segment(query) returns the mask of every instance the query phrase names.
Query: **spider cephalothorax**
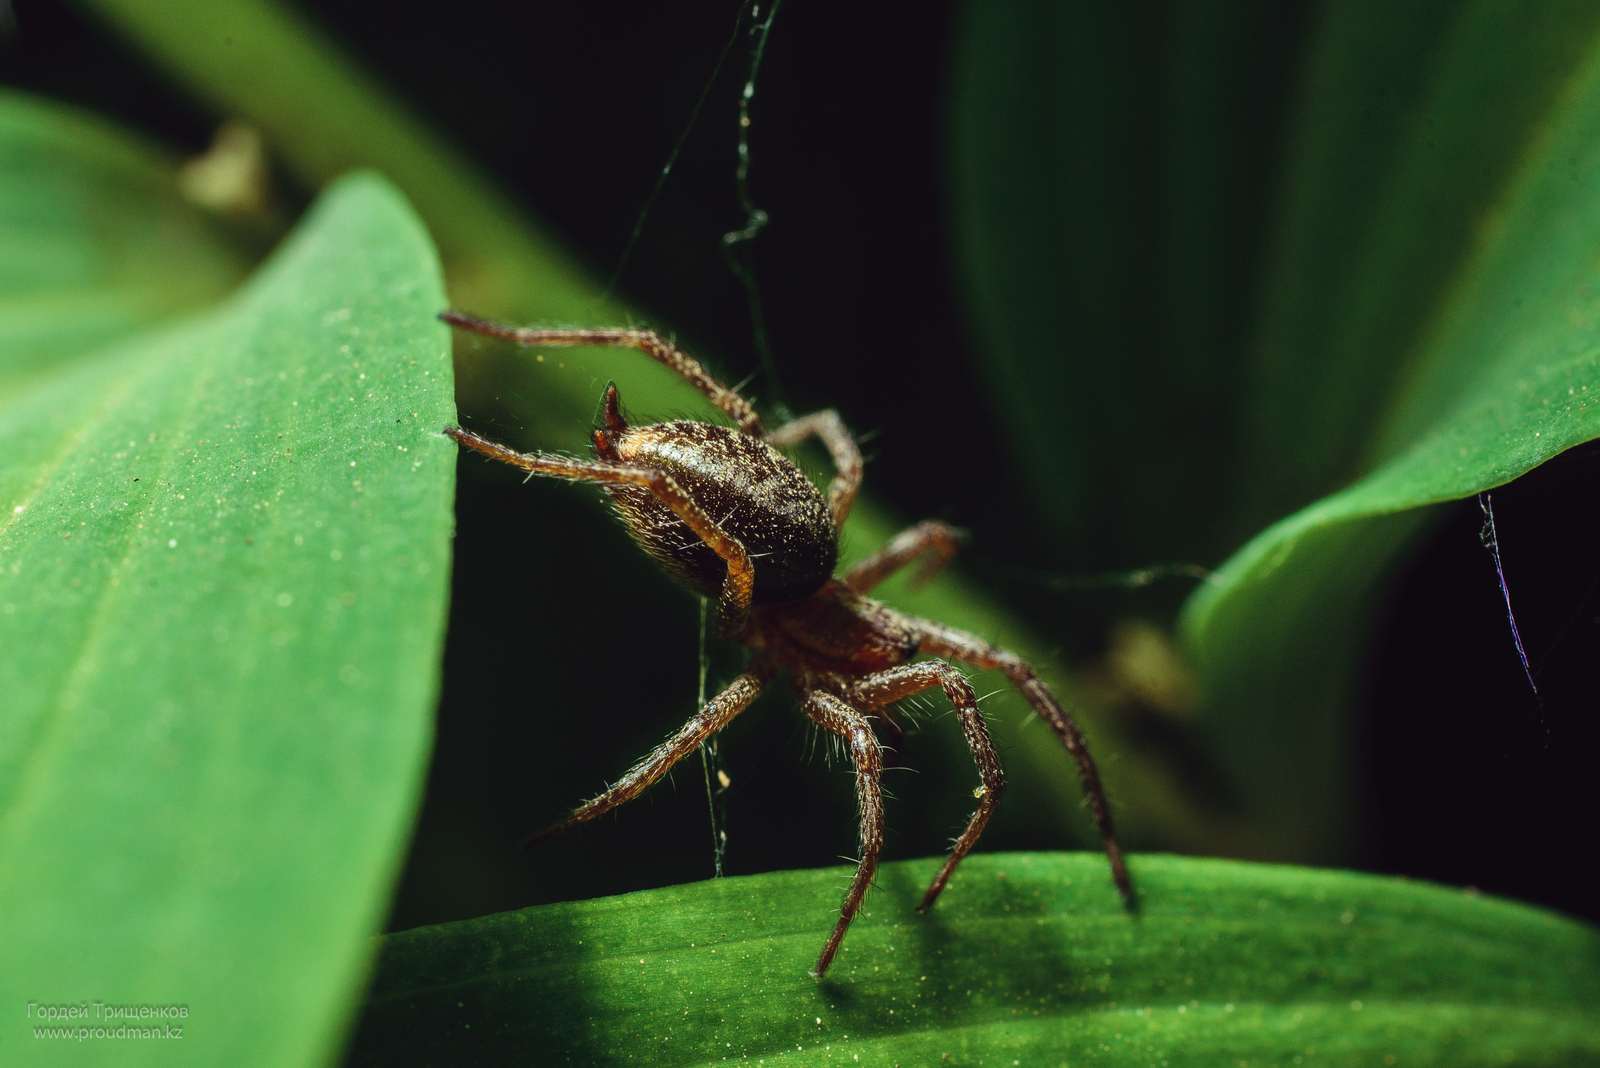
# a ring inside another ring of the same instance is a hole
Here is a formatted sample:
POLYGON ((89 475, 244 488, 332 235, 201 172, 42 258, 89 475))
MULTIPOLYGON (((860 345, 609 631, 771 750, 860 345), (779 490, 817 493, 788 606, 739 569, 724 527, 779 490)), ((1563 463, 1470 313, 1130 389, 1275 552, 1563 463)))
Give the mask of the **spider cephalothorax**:
POLYGON ((700 390, 735 423, 735 428, 683 421, 633 427, 623 418, 615 386, 604 394, 604 426, 594 431, 595 461, 544 453, 519 453, 456 427, 445 432, 464 446, 531 473, 604 485, 630 534, 668 573, 695 592, 717 600, 718 634, 752 650, 745 672, 606 792, 581 806, 539 838, 549 837, 637 796, 727 724, 785 669, 808 717, 844 741, 856 769, 862 849, 858 869, 813 974, 827 971, 876 871, 883 839, 880 748, 873 722, 891 724, 889 705, 922 690, 940 686, 958 715, 981 778, 976 811, 922 900, 921 909, 931 907, 998 805, 1005 782, 996 751, 967 678, 943 659, 913 660, 923 653, 1002 671, 1074 756, 1101 833, 1117 887, 1131 906, 1133 897, 1099 778, 1081 732, 1060 702, 1021 658, 962 631, 898 612, 863 596, 891 573, 921 558, 924 575, 943 567, 956 550, 956 531, 937 520, 918 524, 837 577, 838 534, 855 500, 862 474, 860 451, 835 411, 816 412, 768 432, 748 402, 658 335, 637 329, 555 330, 511 328, 448 311, 440 317, 462 328, 531 346, 617 345, 635 348, 669 367, 700 390), (831 453, 837 472, 825 496, 778 449, 819 437, 831 453))

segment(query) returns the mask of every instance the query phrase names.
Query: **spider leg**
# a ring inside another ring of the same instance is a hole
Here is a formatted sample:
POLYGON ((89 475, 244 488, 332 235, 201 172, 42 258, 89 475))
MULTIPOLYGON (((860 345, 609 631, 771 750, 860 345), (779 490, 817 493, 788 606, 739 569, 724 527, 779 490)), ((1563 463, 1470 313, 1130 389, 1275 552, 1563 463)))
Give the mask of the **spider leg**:
POLYGON ((862 479, 863 464, 858 445, 836 410, 830 409, 800 417, 766 435, 767 443, 780 448, 791 447, 814 435, 820 438, 830 453, 836 472, 827 492, 827 503, 837 528, 842 528, 858 494, 862 479))
POLYGON ((961 661, 983 668, 1000 670, 1023 695, 1038 714, 1055 732, 1068 752, 1074 759, 1099 830, 1115 883, 1127 907, 1136 909, 1136 901, 1121 850, 1116 840, 1111 813, 1098 772, 1081 730, 1057 697, 1047 688, 1028 664, 1015 654, 991 645, 976 636, 933 621, 907 618, 907 622, 921 633, 920 651, 961 661))
POLYGON ((897 717, 887 706, 870 711, 871 715, 876 718, 888 734, 890 741, 883 743, 882 747, 891 751, 898 751, 904 742, 905 732, 897 717))
POLYGON ((588 329, 552 329, 513 327, 452 311, 439 314, 441 320, 465 330, 527 346, 569 347, 574 346, 617 346, 634 348, 669 368, 701 392, 736 423, 744 433, 759 437, 764 435, 763 425, 752 407, 741 395, 726 386, 704 369, 699 362, 676 348, 672 343, 652 331, 614 328, 588 329))
POLYGON ((864 711, 873 712, 894 701, 934 686, 941 686, 960 718, 963 732, 976 762, 983 786, 975 792, 978 805, 962 835, 957 839, 947 860, 930 885, 919 907, 923 912, 934 904, 960 862, 974 845, 999 803, 1005 784, 998 754, 978 707, 976 693, 960 671, 944 661, 927 661, 892 668, 858 680, 845 692, 846 700, 864 711))
POLYGON ((878 742, 866 717, 839 698, 820 690, 810 690, 804 694, 803 706, 807 715, 822 727, 846 741, 855 765, 860 823, 860 857, 857 870, 843 901, 840 916, 819 957, 812 975, 820 978, 829 967, 872 882, 882 850, 884 823, 881 789, 881 754, 878 742))
POLYGON ((666 472, 608 462, 584 461, 550 453, 521 453, 460 428, 448 428, 443 432, 465 447, 535 474, 607 485, 631 485, 646 488, 676 513, 727 565, 727 573, 718 601, 718 631, 733 641, 739 641, 749 626, 753 591, 753 565, 741 542, 721 529, 666 472))
POLYGON ((658 780, 680 760, 696 751, 703 742, 722 729, 739 713, 749 706, 771 680, 777 669, 758 660, 692 718, 675 734, 640 761, 608 790, 574 810, 562 821, 530 839, 528 845, 546 840, 574 826, 591 820, 609 810, 634 798, 658 780))
POLYGON ((855 593, 865 593, 903 567, 920 557, 925 557, 912 582, 919 585, 932 579, 952 560, 964 535, 958 529, 938 520, 926 520, 903 531, 886 545, 859 562, 840 577, 841 581, 855 593))

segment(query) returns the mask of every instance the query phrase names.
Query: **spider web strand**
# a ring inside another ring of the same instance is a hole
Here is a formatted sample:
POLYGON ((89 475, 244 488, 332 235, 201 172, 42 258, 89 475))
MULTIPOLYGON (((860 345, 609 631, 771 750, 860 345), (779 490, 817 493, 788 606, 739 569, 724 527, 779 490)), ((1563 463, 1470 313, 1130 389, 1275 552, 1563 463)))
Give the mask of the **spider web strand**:
POLYGON ((744 23, 746 9, 741 5, 732 31, 724 44, 686 123, 638 214, 627 242, 598 302, 602 304, 609 302, 631 257, 646 222, 696 124, 706 102, 744 23))
POLYGON ((739 246, 753 241, 771 220, 766 212, 756 206, 750 192, 748 179, 750 166, 749 132, 751 124, 750 108, 766 43, 781 0, 774 0, 765 20, 760 22, 760 4, 759 0, 750 6, 752 24, 749 31, 754 40, 748 73, 739 101, 738 142, 738 161, 735 178, 740 205, 746 216, 745 228, 725 233, 722 238, 722 251, 729 268, 745 289, 755 348, 768 381, 768 391, 773 409, 784 420, 791 414, 784 399, 766 329, 760 293, 753 269, 739 253, 739 246))
MULTIPOLYGON (((720 785, 723 775, 718 748, 718 737, 714 734, 699 747, 704 771, 713 844, 714 878, 722 878, 727 843, 725 801, 725 789, 720 785)), ((706 705, 706 688, 709 666, 707 639, 709 601, 703 596, 700 600, 698 650, 698 686, 696 710, 704 709, 706 705)))
POLYGON ((1485 522, 1480 532, 1480 539, 1486 548, 1491 552, 1501 593, 1506 607, 1510 628, 1518 655, 1531 689, 1540 708, 1540 721, 1548 735, 1548 726, 1544 723, 1542 702, 1530 663, 1519 632, 1512 607, 1508 584, 1504 573, 1492 508, 1492 494, 1483 493, 1479 495, 1479 503, 1485 517, 1485 522))

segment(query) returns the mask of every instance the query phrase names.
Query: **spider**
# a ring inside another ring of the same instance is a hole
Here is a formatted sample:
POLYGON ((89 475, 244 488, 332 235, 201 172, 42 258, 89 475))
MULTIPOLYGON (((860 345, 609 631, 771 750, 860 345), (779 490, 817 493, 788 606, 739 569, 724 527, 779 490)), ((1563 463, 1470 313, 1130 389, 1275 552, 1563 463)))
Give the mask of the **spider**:
POLYGON ((1099 776, 1078 725, 1023 659, 953 627, 903 614, 863 596, 890 574, 919 560, 924 579, 947 564, 957 548, 957 530, 935 519, 914 525, 842 574, 835 575, 839 534, 860 489, 863 462, 855 440, 834 409, 807 415, 769 432, 748 401, 662 337, 641 329, 518 329, 448 310, 439 317, 456 327, 527 346, 616 346, 634 348, 669 368, 700 391, 735 424, 732 428, 690 420, 635 426, 623 418, 617 388, 608 384, 603 397, 603 426, 592 431, 593 461, 544 452, 521 453, 457 427, 444 432, 466 448, 538 475, 602 485, 631 536, 667 573, 693 592, 716 601, 716 632, 751 651, 745 671, 614 785, 532 840, 542 841, 635 798, 734 719, 786 668, 805 715, 844 742, 854 764, 859 810, 860 859, 838 917, 811 974, 820 978, 829 968, 873 880, 883 844, 882 757, 874 723, 899 733, 889 706, 917 692, 940 686, 954 708, 981 778, 976 809, 920 902, 919 911, 931 908, 997 808, 1006 781, 972 685, 947 659, 913 660, 923 653, 1003 672, 1074 756, 1119 891, 1130 909, 1135 901, 1099 776), (828 448, 836 471, 825 495, 780 451, 815 436, 828 448))

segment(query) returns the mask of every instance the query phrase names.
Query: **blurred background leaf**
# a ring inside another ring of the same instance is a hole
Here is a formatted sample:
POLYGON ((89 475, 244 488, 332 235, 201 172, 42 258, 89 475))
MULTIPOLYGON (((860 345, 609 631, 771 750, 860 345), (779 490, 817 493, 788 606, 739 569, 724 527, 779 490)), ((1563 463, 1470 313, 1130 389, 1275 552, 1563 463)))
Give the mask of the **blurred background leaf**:
MULTIPOLYGON (((1369 428, 1349 446, 1368 476, 1273 527, 1236 556, 1192 602, 1187 618, 1233 775, 1259 798, 1295 796, 1279 817, 1312 856, 1348 852, 1353 820, 1332 815, 1351 810, 1350 715, 1356 670, 1378 583, 1420 526, 1441 517, 1422 507, 1499 486, 1566 450, 1600 436, 1600 351, 1595 329, 1600 281, 1600 127, 1600 49, 1581 21, 1563 20, 1559 29, 1488 7, 1464 14, 1436 68, 1441 71, 1416 149, 1395 184, 1401 201, 1371 240, 1391 246, 1353 284, 1386 301, 1445 269, 1414 264, 1452 249, 1460 262, 1429 299, 1407 313, 1416 325, 1377 330, 1374 336, 1411 342, 1375 363, 1376 340, 1357 339, 1350 358, 1327 357, 1306 364, 1303 344, 1293 366, 1348 365, 1353 379, 1342 388, 1318 382, 1281 388, 1280 400, 1259 406, 1281 412, 1295 408, 1286 396, 1347 396, 1348 417, 1307 412, 1312 431, 1321 419, 1369 428), (1519 92, 1553 70, 1569 75, 1532 115, 1518 115, 1519 92), (1505 125, 1525 128, 1510 168, 1462 157, 1507 140, 1505 125), (1576 71, 1569 61, 1575 38, 1590 44, 1576 71), (1262 763, 1263 753, 1291 753, 1301 758, 1262 763), (1506 40, 1537 54, 1524 58, 1506 40), (1500 179, 1485 190, 1485 174, 1500 179), (1490 54, 1511 70, 1487 63, 1490 54)), ((1330 435, 1314 431, 1307 465, 1319 466, 1330 435)), ((1379 311, 1346 312, 1340 328, 1358 331, 1379 311)), ((1264 441, 1254 452, 1286 460, 1290 450, 1264 441)))
POLYGON ((40 100, 7 93, 0 97, 0 222, 6 239, 0 246, 0 390, 102 342, 178 312, 211 303, 237 284, 249 265, 248 255, 215 222, 179 195, 175 179, 177 161, 100 118, 40 100))
MULTIPOLYGON (((436 697, 448 571, 455 446, 436 432, 452 413, 450 353, 434 312, 443 296, 436 259, 420 223, 388 183, 368 174, 332 187, 282 249, 234 296, 209 313, 122 340, 12 389, 1 402, 0 693, 0 945, 8 1001, 89 1007, 75 1025, 108 1026, 95 1005, 185 1005, 184 1018, 131 1021, 132 1026, 180 1026, 188 1042, 91 1039, 87 1056, 103 1063, 155 1063, 186 1056, 208 1063, 308 1064, 335 1049, 389 899, 420 796, 436 697)), ((95 162, 124 149, 124 139, 59 108, 9 102, 27 136, 44 131, 65 148, 58 172, 69 190, 100 179, 95 162)), ((116 261, 117 243, 74 224, 44 243, 92 262, 116 261)), ((15 1028, 1 1040, 11 1063, 56 1063, 59 1045, 15 1028)), ((106 199, 136 219, 182 214, 158 194, 139 205, 134 189, 106 199)), ((182 267, 166 262, 146 283, 177 278, 171 306, 184 298, 182 267)), ((181 243, 173 256, 215 262, 214 248, 181 243)))

